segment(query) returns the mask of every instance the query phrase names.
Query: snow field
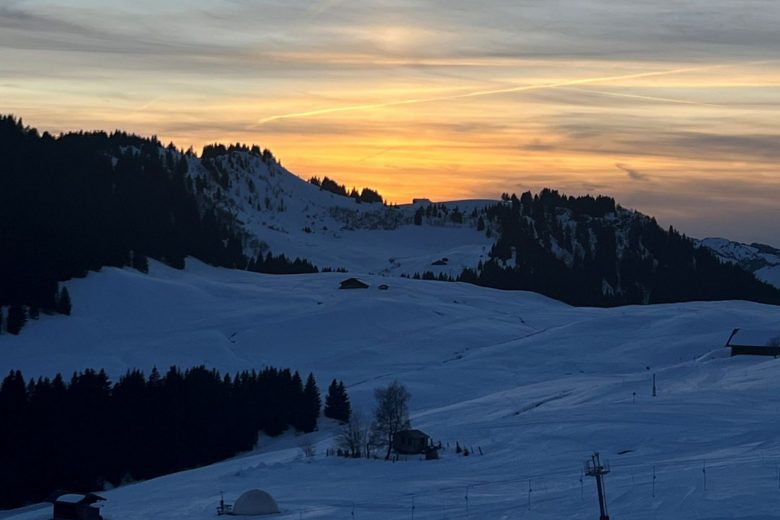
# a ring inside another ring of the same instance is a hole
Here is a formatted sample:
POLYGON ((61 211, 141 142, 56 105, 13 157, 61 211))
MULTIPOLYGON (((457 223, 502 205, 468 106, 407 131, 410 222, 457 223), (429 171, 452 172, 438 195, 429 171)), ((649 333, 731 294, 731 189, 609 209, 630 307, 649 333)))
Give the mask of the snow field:
MULTIPOLYGON (((327 419, 314 434, 261 439, 257 450, 225 462, 107 491, 104 514, 108 520, 163 518, 214 518, 220 490, 231 503, 245 490, 257 487, 271 492, 284 512, 274 518, 336 519, 353 518, 478 519, 589 519, 598 516, 594 481, 586 477, 580 482, 582 462, 595 450, 612 465, 606 483, 611 518, 775 519, 780 502, 780 377, 780 366, 774 358, 730 358, 722 346, 733 328, 780 328, 778 308, 743 302, 695 303, 608 309, 574 308, 532 293, 498 291, 460 284, 362 276, 371 289, 344 291, 336 289, 344 274, 272 276, 213 268, 189 259, 186 271, 175 271, 153 261, 148 277, 129 269, 107 269, 67 283, 75 304, 73 317, 46 316, 28 325, 21 337, 0 336, 0 370, 21 369, 27 377, 103 367, 115 378, 129 368, 205 365, 229 372, 270 365, 314 372, 323 392, 333 376, 346 381, 354 409, 370 413, 374 389, 397 378, 410 389, 413 425, 449 446, 438 461, 350 460, 325 456, 339 428, 327 419), (455 455, 455 442, 477 452, 467 457, 455 455), (316 445, 316 456, 305 458, 301 446, 316 445), (658 397, 651 397, 652 375, 656 374, 658 397), (379 283, 389 283, 389 291, 377 291, 379 283)), ((38 520, 50 517, 48 508, 7 514, 6 518, 38 520)))

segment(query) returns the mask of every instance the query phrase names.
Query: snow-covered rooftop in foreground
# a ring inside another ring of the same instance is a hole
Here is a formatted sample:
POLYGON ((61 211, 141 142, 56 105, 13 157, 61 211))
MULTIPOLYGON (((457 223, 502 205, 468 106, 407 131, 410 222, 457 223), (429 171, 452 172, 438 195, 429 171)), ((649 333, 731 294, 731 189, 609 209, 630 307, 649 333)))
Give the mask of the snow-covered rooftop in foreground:
POLYGON ((74 494, 66 494, 59 496, 56 500, 57 502, 66 503, 77 504, 85 500, 85 495, 81 494, 74 494))
MULTIPOLYGON (((66 283, 74 303, 73 317, 45 316, 29 324, 20 337, 0 336, 0 371, 19 368, 28 376, 66 374, 88 367, 105 368, 114 378, 129 368, 205 365, 231 371, 269 364, 314 372, 323 391, 332 377, 345 380, 355 409, 371 410, 374 389, 397 378, 411 390, 412 424, 448 446, 440 460, 423 462, 413 457, 399 463, 326 457, 338 427, 326 419, 314 434, 261 439, 257 451, 217 464, 103 492, 103 514, 108 520, 214 519, 221 492, 232 503, 247 489, 260 488, 272 494, 282 511, 275 519, 334 519, 353 518, 388 520, 414 519, 592 519, 598 512, 594 481, 581 477, 582 462, 595 450, 612 465, 605 485, 612 519, 771 519, 780 508, 777 468, 780 464, 780 363, 772 358, 731 357, 723 342, 734 328, 769 330, 780 326, 778 308, 743 302, 696 303, 607 309, 574 308, 531 293, 499 291, 461 284, 409 280, 354 273, 372 286, 364 291, 339 291, 343 274, 271 276, 212 268, 190 260, 186 271, 177 271, 153 262, 148 277, 132 270, 109 269, 66 283), (454 454, 455 442, 477 452, 467 457, 454 454), (301 446, 315 446, 316 456, 305 458, 301 446), (657 397, 651 397, 652 375, 656 375, 657 397), (388 291, 377 290, 379 283, 389 283, 388 291)), ((49 509, 25 510, 4 515, 15 520, 47 520, 49 509)))

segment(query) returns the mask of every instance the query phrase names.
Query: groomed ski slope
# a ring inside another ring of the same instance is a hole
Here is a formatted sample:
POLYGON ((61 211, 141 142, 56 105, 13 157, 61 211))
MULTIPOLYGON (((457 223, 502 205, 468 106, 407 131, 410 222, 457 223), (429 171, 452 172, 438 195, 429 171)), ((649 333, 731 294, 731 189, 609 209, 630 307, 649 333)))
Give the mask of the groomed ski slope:
MULTIPOLYGON (((607 309, 574 308, 532 293, 498 291, 462 284, 361 276, 372 287, 366 290, 337 290, 342 274, 271 276, 212 268, 190 259, 184 272, 152 262, 150 275, 110 268, 67 283, 74 302, 73 317, 46 316, 28 325, 21 337, 0 336, 0 370, 22 369, 26 376, 65 374, 88 367, 105 368, 113 378, 130 368, 205 365, 229 371, 271 365, 315 372, 322 391, 333 377, 345 380, 355 409, 370 413, 374 389, 397 378, 411 390, 412 423, 449 447, 438 461, 350 460, 324 456, 339 428, 326 419, 315 434, 261 439, 257 451, 218 464, 104 492, 106 520, 214 518, 221 490, 231 503, 246 489, 261 488, 274 495, 283 512, 272 518, 341 519, 435 519, 593 519, 598 514, 594 482, 586 477, 580 483, 582 462, 596 449, 612 466, 605 482, 612 519, 771 519, 780 511, 780 362, 770 358, 730 358, 723 346, 733 327, 780 329, 779 308, 743 302, 698 303, 607 309), (467 457, 454 454, 455 441, 478 452, 467 457), (315 457, 304 458, 301 446, 316 445, 315 457), (656 374, 658 395, 651 397, 652 374, 656 374), (391 285, 386 292, 375 288, 380 282, 391 285)), ((50 508, 7 514, 12 519, 48 520, 50 508)))

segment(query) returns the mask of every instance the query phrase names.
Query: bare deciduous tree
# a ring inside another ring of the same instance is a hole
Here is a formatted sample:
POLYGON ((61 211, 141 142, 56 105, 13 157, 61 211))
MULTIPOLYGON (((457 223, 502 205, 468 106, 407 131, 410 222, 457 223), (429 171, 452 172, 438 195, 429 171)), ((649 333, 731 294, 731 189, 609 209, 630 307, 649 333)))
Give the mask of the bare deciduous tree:
POLYGON ((359 458, 364 453, 368 456, 368 451, 369 423, 359 411, 353 411, 347 423, 343 425, 341 433, 338 439, 338 447, 352 457, 359 458))
POLYGON ((411 395, 403 384, 395 380, 385 388, 375 389, 376 406, 374 413, 374 422, 372 426, 372 435, 374 442, 378 445, 387 445, 386 461, 390 458, 393 441, 395 434, 410 427, 410 423, 408 415, 408 405, 411 395))

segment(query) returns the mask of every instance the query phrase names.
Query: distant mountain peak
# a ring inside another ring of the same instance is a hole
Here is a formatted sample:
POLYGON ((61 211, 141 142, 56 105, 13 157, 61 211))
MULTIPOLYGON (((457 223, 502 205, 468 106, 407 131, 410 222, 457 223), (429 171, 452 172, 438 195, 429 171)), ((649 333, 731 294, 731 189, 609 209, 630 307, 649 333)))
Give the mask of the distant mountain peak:
POLYGON ((759 279, 780 288, 780 249, 769 245, 757 243, 746 244, 723 238, 711 237, 697 241, 698 245, 712 250, 721 261, 737 265, 747 271, 751 272, 759 279))

